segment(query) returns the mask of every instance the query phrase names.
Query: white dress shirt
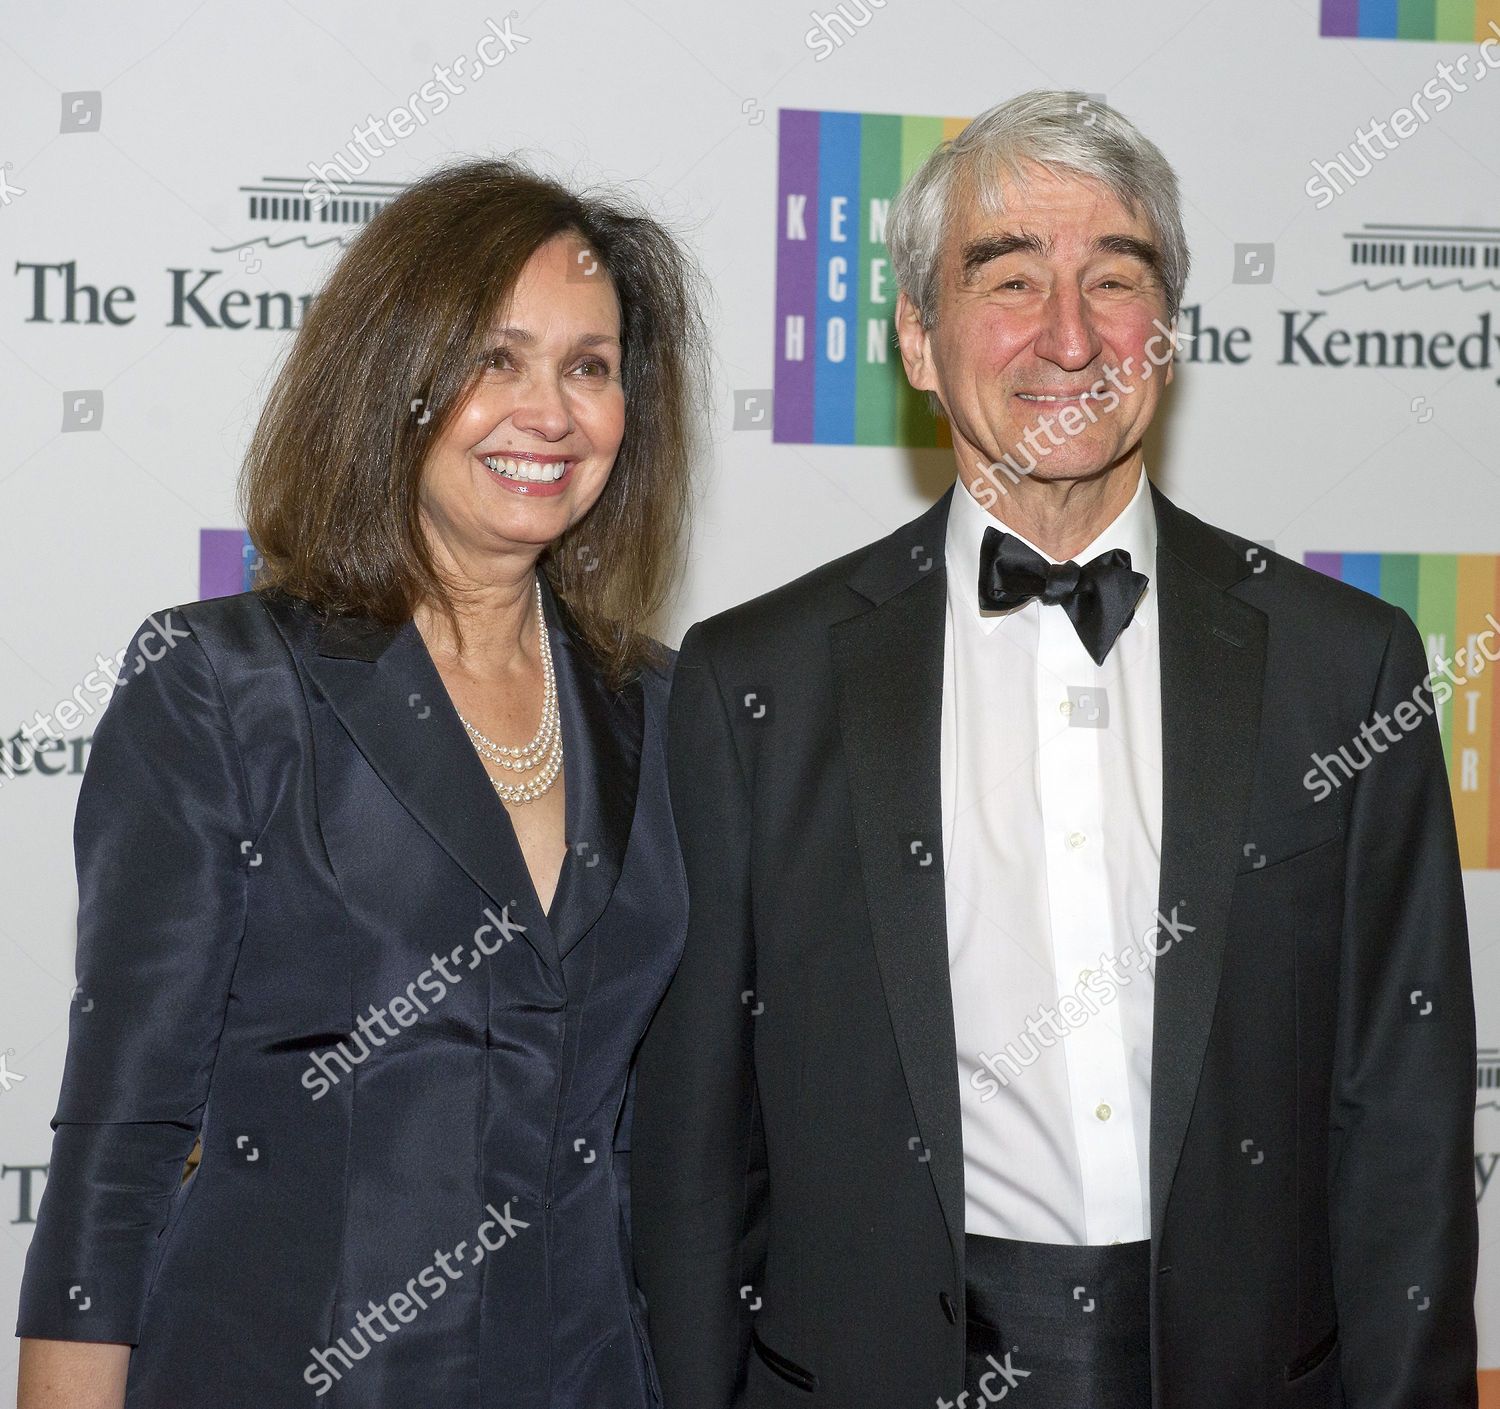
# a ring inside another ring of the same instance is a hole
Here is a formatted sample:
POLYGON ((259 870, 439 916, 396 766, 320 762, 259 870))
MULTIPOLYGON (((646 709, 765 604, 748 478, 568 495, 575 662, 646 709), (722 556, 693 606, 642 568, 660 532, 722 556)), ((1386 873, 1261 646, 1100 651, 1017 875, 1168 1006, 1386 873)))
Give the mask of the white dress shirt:
POLYGON ((1152 1021, 1161 828, 1161 723, 1155 515, 1144 471, 1131 502, 1075 560, 1081 564, 1114 547, 1129 550, 1132 567, 1153 581, 1101 667, 1090 658, 1063 607, 1032 601, 1006 612, 979 610, 979 551, 986 527, 1012 533, 959 482, 954 491, 946 538, 947 604, 941 735, 941 781, 948 945, 960 1081, 967 1231, 991 1236, 1080 1245, 1149 1238, 1149 1118, 1152 1021))

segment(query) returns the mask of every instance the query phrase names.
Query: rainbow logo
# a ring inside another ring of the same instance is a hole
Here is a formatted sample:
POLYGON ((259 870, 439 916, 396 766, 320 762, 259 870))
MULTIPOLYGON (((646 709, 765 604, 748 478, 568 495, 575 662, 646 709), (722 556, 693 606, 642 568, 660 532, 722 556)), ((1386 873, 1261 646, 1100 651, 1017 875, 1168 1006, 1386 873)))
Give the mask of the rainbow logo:
POLYGON ((914 169, 942 141, 960 133, 968 119, 783 109, 779 115, 779 152, 773 432, 774 442, 928 447, 951 444, 946 425, 907 383, 896 343, 894 318, 897 290, 885 246, 885 227, 891 201, 914 169))
POLYGON ((1320 32, 1324 37, 1348 37, 1470 43, 1493 37, 1500 38, 1500 0, 1322 0, 1320 32))
POLYGON ((1500 869, 1500 701, 1495 682, 1500 673, 1500 659, 1486 660, 1486 656, 1500 654, 1500 634, 1494 633, 1489 617, 1500 619, 1500 555, 1476 554, 1306 553, 1305 565, 1406 609, 1423 636, 1435 679, 1449 678, 1453 697, 1437 709, 1449 774, 1464 869, 1500 869), (1466 651, 1462 662, 1453 663, 1451 677, 1439 674, 1438 659, 1452 660, 1460 647, 1466 651))
POLYGON ((259 568, 259 559, 247 532, 242 529, 201 529, 199 537, 199 600, 238 594, 252 589, 254 574, 259 568))

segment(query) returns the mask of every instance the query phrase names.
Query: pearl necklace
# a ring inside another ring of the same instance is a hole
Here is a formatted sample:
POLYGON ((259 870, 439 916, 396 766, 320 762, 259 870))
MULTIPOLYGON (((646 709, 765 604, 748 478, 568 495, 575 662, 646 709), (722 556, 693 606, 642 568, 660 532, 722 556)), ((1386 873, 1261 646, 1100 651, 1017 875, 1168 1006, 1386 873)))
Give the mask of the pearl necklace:
POLYGON ((541 797, 553 786, 562 768, 563 748, 559 719, 557 688, 549 637, 543 613, 540 580, 536 577, 534 595, 540 653, 543 669, 543 696, 541 716, 537 732, 528 743, 513 748, 499 744, 488 738, 460 713, 459 718, 480 756, 499 767, 515 773, 535 773, 534 777, 508 782, 492 777, 490 781, 501 800, 508 803, 526 803, 541 797))

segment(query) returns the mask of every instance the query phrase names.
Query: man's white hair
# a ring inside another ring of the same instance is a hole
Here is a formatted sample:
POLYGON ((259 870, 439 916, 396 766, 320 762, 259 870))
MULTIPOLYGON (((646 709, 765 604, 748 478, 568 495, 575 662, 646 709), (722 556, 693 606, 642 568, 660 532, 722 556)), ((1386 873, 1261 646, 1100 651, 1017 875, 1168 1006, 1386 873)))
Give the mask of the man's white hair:
POLYGON ((1000 104, 971 120, 959 135, 939 145, 912 175, 891 206, 886 238, 897 283, 919 310, 924 326, 933 326, 937 317, 941 253, 956 197, 973 196, 990 215, 1003 213, 1002 186, 1007 180, 1024 186, 1024 166, 1033 163, 1055 171, 1072 172, 1098 181, 1130 212, 1145 216, 1161 255, 1158 275, 1166 293, 1168 323, 1178 314, 1189 269, 1189 252, 1182 224, 1177 176, 1159 149, 1122 115, 1098 99, 1079 92, 1036 89, 1000 104))

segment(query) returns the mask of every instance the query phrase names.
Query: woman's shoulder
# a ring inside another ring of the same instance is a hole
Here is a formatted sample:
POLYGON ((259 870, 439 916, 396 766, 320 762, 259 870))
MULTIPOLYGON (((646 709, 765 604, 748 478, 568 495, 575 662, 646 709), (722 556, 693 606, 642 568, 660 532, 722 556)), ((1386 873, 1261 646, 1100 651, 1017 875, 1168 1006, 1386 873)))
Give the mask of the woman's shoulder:
POLYGON ((288 711, 303 705, 299 658, 304 642, 316 643, 320 617, 310 605, 260 592, 245 593, 176 604, 149 612, 111 663, 101 660, 101 671, 111 677, 107 707, 95 735, 94 752, 115 748, 117 739, 137 739, 166 731, 178 737, 204 730, 246 741, 259 729, 269 729, 286 740, 288 711))
POLYGON ((315 637, 327 623, 328 617, 311 604, 278 589, 257 589, 227 596, 202 600, 188 604, 182 609, 190 616, 196 629, 227 642, 246 643, 272 635, 292 638, 315 637))
POLYGON ((664 711, 670 688, 678 654, 677 650, 649 637, 646 644, 648 648, 641 661, 637 678, 647 702, 648 708, 654 713, 664 711))
POLYGON ((648 677, 660 687, 669 688, 679 651, 652 637, 646 639, 648 649, 643 661, 643 678, 648 677))
MULTIPOLYGON (((128 669, 132 660, 142 667, 183 655, 175 649, 190 642, 196 648, 185 655, 205 659, 217 675, 241 665, 291 664, 288 649, 298 637, 317 630, 320 618, 310 605, 280 593, 248 592, 171 605, 151 612, 138 624, 120 657, 128 669)), ((192 668, 181 664, 179 670, 192 668)))

